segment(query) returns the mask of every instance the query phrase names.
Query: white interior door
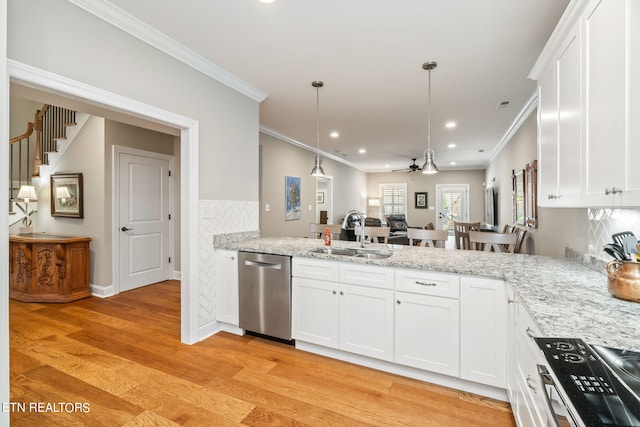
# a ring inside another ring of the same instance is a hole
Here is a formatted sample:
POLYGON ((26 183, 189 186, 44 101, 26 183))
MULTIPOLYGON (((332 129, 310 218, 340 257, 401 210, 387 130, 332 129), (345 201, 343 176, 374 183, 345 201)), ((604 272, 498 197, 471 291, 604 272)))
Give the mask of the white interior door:
POLYGON ((453 222, 468 222, 469 218, 469 204, 468 202, 469 184, 436 184, 436 213, 437 229, 448 229, 451 235, 453 228, 453 222))
POLYGON ((119 230, 118 235, 118 264, 119 292, 126 291, 171 278, 170 241, 170 156, 155 153, 137 152, 135 154, 122 152, 117 153, 118 169, 116 195, 119 230))

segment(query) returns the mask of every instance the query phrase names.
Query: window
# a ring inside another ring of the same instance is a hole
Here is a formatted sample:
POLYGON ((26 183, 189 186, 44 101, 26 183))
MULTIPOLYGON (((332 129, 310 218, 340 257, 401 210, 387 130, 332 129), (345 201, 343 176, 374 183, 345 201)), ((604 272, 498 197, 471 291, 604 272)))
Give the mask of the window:
POLYGON ((386 219, 387 216, 391 214, 406 214, 407 208, 407 185, 405 182, 400 184, 380 184, 379 188, 380 194, 381 216, 386 219))

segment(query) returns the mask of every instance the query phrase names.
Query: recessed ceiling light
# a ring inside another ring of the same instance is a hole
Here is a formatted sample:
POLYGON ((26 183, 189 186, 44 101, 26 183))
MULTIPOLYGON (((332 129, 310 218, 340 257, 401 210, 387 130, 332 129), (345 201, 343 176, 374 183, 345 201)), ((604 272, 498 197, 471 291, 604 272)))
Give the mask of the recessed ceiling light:
POLYGON ((362 148, 357 151, 361 154, 362 154, 366 153, 366 149, 362 148))
POLYGON ((481 150, 478 150, 478 152, 482 153, 486 150, 483 149, 479 149, 481 150))
POLYGON ((336 131, 334 131, 330 133, 330 137, 335 139, 339 137, 339 133, 336 131))
POLYGON ((450 143, 449 145, 448 143, 448 148, 452 148, 451 149, 456 147, 456 144, 454 143, 450 143))
POLYGON ((457 123, 452 121, 448 122, 445 125, 446 128, 455 128, 457 125, 457 123))
POLYGON ((454 166, 455 164, 456 166, 456 162, 450 162, 450 165, 454 166))
POLYGON ((390 168, 390 165, 389 164, 385 164, 384 168, 385 167, 386 168, 390 168))
POLYGON ((270 4, 275 2, 277 0, 257 0, 261 3, 266 4, 270 4))

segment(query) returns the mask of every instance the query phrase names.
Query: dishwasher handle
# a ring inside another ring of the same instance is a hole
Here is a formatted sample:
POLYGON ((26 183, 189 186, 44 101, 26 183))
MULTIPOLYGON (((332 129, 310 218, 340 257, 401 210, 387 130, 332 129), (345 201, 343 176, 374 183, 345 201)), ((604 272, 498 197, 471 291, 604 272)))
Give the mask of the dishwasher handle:
POLYGON ((245 266, 249 266, 262 268, 266 268, 279 270, 283 268, 281 264, 268 263, 256 261, 245 260, 244 263, 245 266))

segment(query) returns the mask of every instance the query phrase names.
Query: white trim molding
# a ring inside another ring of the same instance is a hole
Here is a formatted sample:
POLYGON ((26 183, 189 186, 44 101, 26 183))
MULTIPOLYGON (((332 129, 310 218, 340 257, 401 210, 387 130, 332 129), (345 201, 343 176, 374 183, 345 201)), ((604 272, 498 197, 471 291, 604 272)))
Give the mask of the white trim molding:
POLYGON ((492 151, 487 161, 484 165, 484 168, 488 167, 495 159, 500 152, 508 143, 513 136, 536 108, 538 105, 538 90, 536 89, 514 120, 501 139, 499 143, 492 151))
MULTIPOLYGON (((273 137, 281 140, 290 144, 314 153, 318 151, 317 149, 309 146, 295 139, 285 135, 273 129, 263 125, 260 125, 259 130, 260 132, 273 137)), ((351 167, 366 173, 367 172, 356 165, 338 156, 319 150, 322 157, 328 158, 351 167)))
POLYGON ((106 0, 66 0, 70 3, 140 40, 227 86, 258 102, 262 102, 268 95, 215 64, 192 50, 181 44, 106 0))
MULTIPOLYGON (((199 183, 198 177, 199 121, 183 116, 79 82, 12 60, 7 60, 7 72, 11 80, 36 89, 69 97, 113 111, 119 112, 180 130, 181 134, 180 148, 181 170, 186 172, 181 176, 181 243, 180 247, 182 266, 181 307, 181 341, 187 344, 192 344, 198 341, 198 252, 198 205, 199 183)), ((5 263, 8 258, 8 251, 0 263, 5 263)), ((8 95, 4 101, 8 111, 8 95)), ((8 80, 2 88, 8 90, 8 80)), ((0 127, 3 133, 6 126, 0 127)), ((0 264, 1 269, 7 264, 0 264)))
POLYGON ((564 12, 534 65, 529 73, 528 78, 537 81, 540 77, 542 72, 553 59, 561 44, 586 7, 589 0, 571 0, 564 12))

